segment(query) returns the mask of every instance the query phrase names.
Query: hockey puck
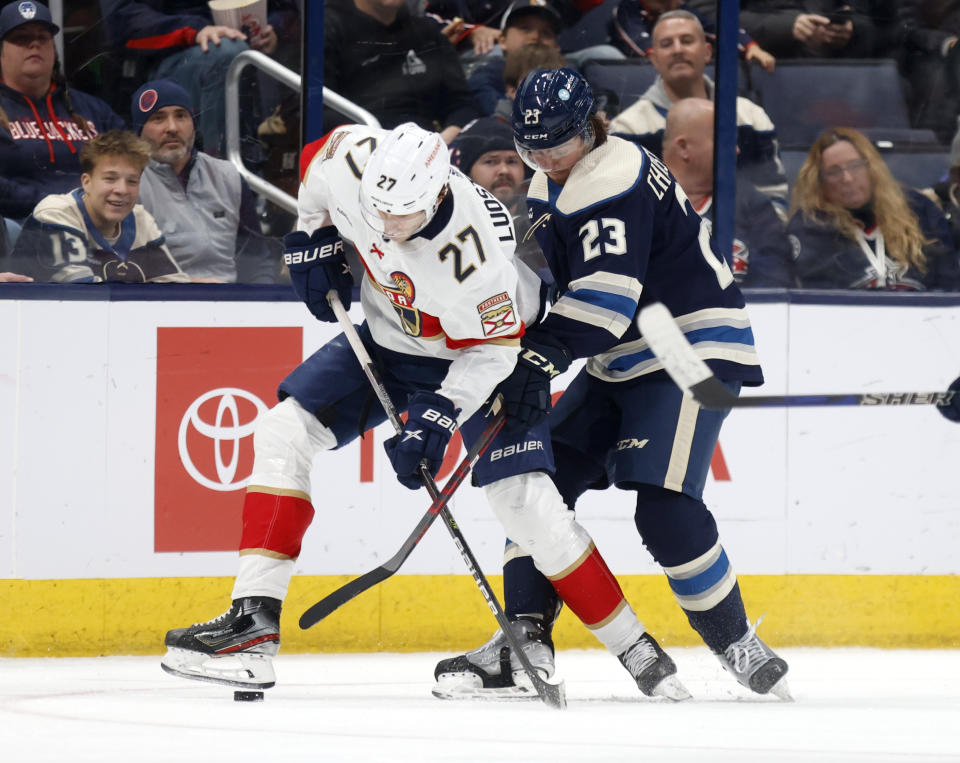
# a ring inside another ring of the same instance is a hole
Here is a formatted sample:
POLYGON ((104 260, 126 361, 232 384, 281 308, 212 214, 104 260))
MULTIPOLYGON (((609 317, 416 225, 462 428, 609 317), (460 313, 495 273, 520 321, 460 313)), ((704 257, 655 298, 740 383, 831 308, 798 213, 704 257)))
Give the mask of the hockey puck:
POLYGON ((234 701, 245 702, 256 702, 264 700, 264 692, 260 691, 234 691, 234 701))

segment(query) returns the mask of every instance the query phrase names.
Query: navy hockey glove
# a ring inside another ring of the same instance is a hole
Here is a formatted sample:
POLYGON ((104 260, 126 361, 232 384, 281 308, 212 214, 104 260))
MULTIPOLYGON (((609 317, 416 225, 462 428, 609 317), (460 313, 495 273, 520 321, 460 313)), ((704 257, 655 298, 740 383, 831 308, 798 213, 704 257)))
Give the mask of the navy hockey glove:
POLYGON ((571 359, 566 349, 557 345, 539 341, 540 337, 527 336, 523 336, 521 349, 513 372, 498 385, 497 390, 502 394, 507 418, 507 430, 513 432, 531 428, 542 422, 551 409, 550 381, 569 367, 571 359))
POLYGON ((449 399, 434 393, 420 391, 410 396, 407 421, 401 433, 385 441, 384 447, 400 482, 407 488, 416 489, 423 486, 418 471, 422 459, 427 461, 431 475, 436 474, 442 463, 447 445, 456 428, 456 418, 459 411, 449 399))
POLYGON ((951 421, 960 423, 960 377, 950 384, 948 389, 955 392, 951 404, 946 406, 937 406, 937 410, 945 417, 951 421))
POLYGON ((335 289, 345 309, 350 309, 353 284, 352 275, 344 254, 344 245, 334 225, 318 229, 309 237, 305 232, 295 231, 284 235, 283 259, 289 270, 293 287, 296 293, 318 320, 335 323, 337 319, 326 299, 327 291, 335 289))

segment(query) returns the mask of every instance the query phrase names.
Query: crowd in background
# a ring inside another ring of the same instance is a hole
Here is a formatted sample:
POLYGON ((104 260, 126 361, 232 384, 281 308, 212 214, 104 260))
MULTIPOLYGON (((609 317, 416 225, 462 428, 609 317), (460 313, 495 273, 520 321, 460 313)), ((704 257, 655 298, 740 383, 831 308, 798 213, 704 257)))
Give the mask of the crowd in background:
MULTIPOLYGON (((295 224, 294 215, 256 194, 226 156, 225 72, 239 52, 254 49, 299 72, 302 0, 268 0, 266 23, 237 28, 216 23, 206 3, 183 0, 91 0, 63 3, 64 55, 60 61, 53 38, 61 30, 46 6, 35 0, 16 0, 0 9, 0 281, 277 283, 289 279, 278 261, 282 238, 295 224)), ((923 133, 944 160, 922 184, 906 185, 886 163, 877 137, 843 124, 824 123, 800 168, 789 175, 783 164, 777 126, 742 76, 737 106, 736 231, 730 263, 742 287, 960 290, 960 133, 955 138, 960 110, 960 0, 741 0, 738 39, 741 71, 772 72, 785 61, 895 60, 905 99, 913 142, 923 133)), ((623 92, 595 83, 597 105, 611 133, 661 156, 704 219, 713 216, 713 42, 717 22, 714 2, 692 0, 327 0, 324 10, 324 85, 373 114, 388 129, 409 120, 439 133, 450 147, 452 162, 508 205, 520 230, 528 226, 524 194, 529 175, 509 137, 513 94, 525 76, 534 69, 571 66, 585 72, 588 62, 648 62, 653 84, 628 102, 623 92)), ((240 78, 240 151, 247 168, 295 197, 299 178, 299 95, 252 68, 240 78)), ((351 120, 326 105, 323 131, 351 120)), ((520 254, 550 279, 539 252, 528 247, 520 254)))

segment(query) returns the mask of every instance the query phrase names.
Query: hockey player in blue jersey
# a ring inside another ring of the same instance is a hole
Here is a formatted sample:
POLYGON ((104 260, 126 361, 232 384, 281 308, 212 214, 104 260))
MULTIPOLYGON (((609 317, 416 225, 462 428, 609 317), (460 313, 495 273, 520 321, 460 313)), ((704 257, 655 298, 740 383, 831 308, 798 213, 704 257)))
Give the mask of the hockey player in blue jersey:
MULTIPOLYGON (((643 543, 666 573, 671 589, 689 622, 732 675, 753 692, 790 698, 785 679, 788 665, 761 640, 746 615, 736 576, 719 539, 716 521, 701 499, 706 476, 726 411, 703 410, 671 381, 637 329, 635 318, 642 306, 658 300, 667 305, 699 355, 733 391, 763 381, 744 301, 726 261, 713 248, 708 229, 664 164, 647 150, 607 134, 593 110, 593 97, 587 81, 571 69, 533 71, 522 83, 514 100, 513 129, 520 156, 536 171, 527 194, 532 230, 543 250, 558 288, 558 298, 544 321, 527 329, 514 372, 500 384, 509 414, 525 426, 535 425, 550 409, 550 380, 580 357, 587 361, 549 416, 556 467, 554 480, 570 510, 584 491, 613 485, 637 492, 635 522, 643 543)), ((550 622, 559 608, 552 588, 528 557, 508 540, 504 573, 506 611, 511 618, 550 622)), ((457 659, 471 661, 499 647, 497 635, 490 643, 457 659)), ((447 659, 436 666, 437 679, 447 679, 447 659)))

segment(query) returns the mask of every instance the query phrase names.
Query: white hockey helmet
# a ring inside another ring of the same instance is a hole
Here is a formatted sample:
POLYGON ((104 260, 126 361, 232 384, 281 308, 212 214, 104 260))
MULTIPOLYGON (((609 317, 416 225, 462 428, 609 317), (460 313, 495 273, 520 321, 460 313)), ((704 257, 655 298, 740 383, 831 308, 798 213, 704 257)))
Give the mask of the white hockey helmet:
POLYGON ((362 175, 359 194, 361 210, 365 221, 375 230, 391 238, 405 240, 424 228, 433 217, 442 199, 442 194, 448 182, 450 169, 448 148, 438 133, 425 130, 413 123, 405 123, 393 129, 378 145, 367 162, 362 175))

